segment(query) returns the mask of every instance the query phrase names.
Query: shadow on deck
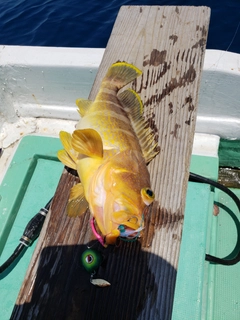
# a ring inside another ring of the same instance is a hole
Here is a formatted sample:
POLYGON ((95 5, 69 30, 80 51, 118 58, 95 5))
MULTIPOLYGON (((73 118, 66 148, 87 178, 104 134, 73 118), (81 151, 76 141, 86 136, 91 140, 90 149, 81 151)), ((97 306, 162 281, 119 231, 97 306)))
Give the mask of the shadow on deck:
POLYGON ((174 283, 169 286, 168 277, 176 278, 176 270, 168 263, 160 257, 148 252, 142 250, 140 242, 127 243, 122 241, 118 247, 109 246, 107 249, 103 249, 96 241, 92 241, 89 245, 100 251, 104 252, 104 260, 97 273, 97 277, 105 279, 111 283, 111 286, 104 288, 96 287, 90 283, 90 275, 84 268, 81 263, 81 256, 88 246, 84 245, 64 246, 57 246, 44 248, 41 254, 37 271, 35 284, 32 290, 32 297, 30 302, 15 306, 11 319, 106 319, 120 319, 151 319, 151 314, 154 308, 154 314, 171 314, 172 302, 168 304, 157 305, 156 301, 169 301, 169 299, 159 299, 159 295, 169 296, 173 297, 174 283), (166 281, 157 279, 153 266, 157 266, 158 268, 165 269, 166 281), (161 282, 161 287, 157 284, 161 282), (150 308, 146 308, 147 303, 150 308), (44 308, 39 307, 43 304, 44 308))

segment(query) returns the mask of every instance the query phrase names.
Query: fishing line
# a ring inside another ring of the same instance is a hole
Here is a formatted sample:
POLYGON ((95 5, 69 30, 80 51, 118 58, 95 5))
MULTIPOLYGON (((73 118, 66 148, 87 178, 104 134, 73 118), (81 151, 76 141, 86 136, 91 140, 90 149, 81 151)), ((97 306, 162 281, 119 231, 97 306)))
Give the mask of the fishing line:
POLYGON ((240 20, 237 27, 237 28, 233 37, 229 45, 226 50, 227 51, 228 51, 233 42, 234 41, 237 34, 238 30, 240 26, 240 20))
MULTIPOLYGON (((229 44, 226 50, 223 51, 220 55, 217 61, 212 64, 212 66, 208 67, 207 70, 211 70, 213 67, 216 68, 216 65, 217 67, 219 62, 226 53, 227 51, 228 53, 228 51, 236 37, 237 34, 240 26, 240 21, 239 21, 236 29, 232 39, 229 44)), ((219 92, 218 90, 217 92, 219 92)), ((221 93, 222 95, 222 92, 221 93)))

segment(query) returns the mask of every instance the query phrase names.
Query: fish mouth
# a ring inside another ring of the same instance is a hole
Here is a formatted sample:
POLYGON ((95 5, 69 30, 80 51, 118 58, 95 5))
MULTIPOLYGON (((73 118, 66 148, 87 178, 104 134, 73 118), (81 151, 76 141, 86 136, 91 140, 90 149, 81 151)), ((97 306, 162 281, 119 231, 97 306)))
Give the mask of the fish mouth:
POLYGON ((130 227, 123 224, 121 224, 115 229, 111 231, 111 232, 104 236, 100 235, 96 228, 95 224, 95 220, 93 217, 90 221, 91 227, 93 232, 97 239, 101 244, 102 246, 106 247, 107 245, 112 244, 112 245, 116 244, 118 238, 121 240, 131 242, 136 240, 139 238, 141 231, 145 228, 142 224, 139 228, 135 229, 131 228, 130 227))
POLYGON ((113 230, 102 239, 104 239, 104 243, 105 245, 112 244, 116 244, 118 238, 119 239, 128 242, 132 242, 137 240, 139 238, 140 234, 144 227, 142 226, 141 226, 137 229, 133 229, 122 224, 118 226, 118 228, 113 230))
POLYGON ((126 241, 134 241, 138 239, 140 235, 141 231, 145 228, 142 226, 141 226, 137 229, 133 229, 124 225, 119 225, 118 229, 120 232, 120 236, 119 236, 121 240, 126 241))

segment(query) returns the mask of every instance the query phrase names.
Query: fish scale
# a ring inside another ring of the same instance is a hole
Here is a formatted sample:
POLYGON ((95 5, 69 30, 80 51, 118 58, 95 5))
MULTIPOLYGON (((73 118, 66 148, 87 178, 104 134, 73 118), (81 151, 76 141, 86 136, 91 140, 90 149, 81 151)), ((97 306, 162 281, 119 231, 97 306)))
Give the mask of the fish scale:
POLYGON ((76 128, 79 129, 91 128, 96 130, 101 136, 103 141, 103 145, 104 149, 116 149, 122 151, 128 149, 134 149, 141 152, 141 148, 128 116, 120 102, 117 97, 116 91, 108 88, 101 88, 94 102, 91 104, 83 118, 80 120, 76 128))
POLYGON ((137 150, 141 153, 141 149, 136 136, 131 126, 129 119, 123 114, 119 114, 114 110, 105 110, 103 111, 97 111, 85 116, 84 117, 77 127, 77 129, 81 129, 90 128, 95 129, 101 136, 103 141, 103 145, 104 149, 117 149, 120 151, 131 148, 137 150))

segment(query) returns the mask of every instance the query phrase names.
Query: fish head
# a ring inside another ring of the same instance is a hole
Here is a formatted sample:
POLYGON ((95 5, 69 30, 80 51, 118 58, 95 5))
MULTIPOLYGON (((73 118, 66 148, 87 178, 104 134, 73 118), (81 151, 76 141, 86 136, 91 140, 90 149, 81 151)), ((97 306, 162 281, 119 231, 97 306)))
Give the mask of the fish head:
POLYGON ((144 209, 154 201, 154 194, 150 187, 150 177, 144 159, 140 153, 132 150, 127 150, 117 153, 112 157, 107 159, 99 168, 93 176, 89 185, 88 195, 89 207, 91 212, 95 219, 97 225, 105 239, 105 244, 114 244, 118 237, 125 238, 136 237, 144 227, 144 209))

